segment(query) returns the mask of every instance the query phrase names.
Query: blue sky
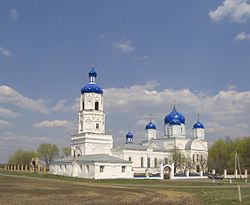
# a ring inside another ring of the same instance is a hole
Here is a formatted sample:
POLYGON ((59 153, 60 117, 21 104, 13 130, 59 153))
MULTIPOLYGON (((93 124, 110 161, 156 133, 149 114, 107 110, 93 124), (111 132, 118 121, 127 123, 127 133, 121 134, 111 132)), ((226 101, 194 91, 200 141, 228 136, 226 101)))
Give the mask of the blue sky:
POLYGON ((249 105, 250 101, 250 60, 249 56, 250 42, 250 0, 170 1, 134 1, 1 1, 0 6, 0 134, 0 162, 5 162, 11 153, 17 149, 34 149, 42 142, 54 143, 61 147, 69 145, 69 135, 76 131, 79 90, 88 82, 88 73, 93 63, 98 73, 97 83, 104 89, 105 107, 107 116, 106 127, 107 132, 113 134, 115 143, 123 143, 125 133, 131 123, 136 142, 144 138, 144 128, 151 112, 158 131, 158 135, 162 137, 163 127, 163 117, 172 110, 173 99, 176 99, 177 108, 187 119, 186 127, 189 134, 199 111, 201 120, 205 124, 207 140, 212 141, 226 136, 241 137, 249 135, 250 131, 249 125, 250 117, 249 105))

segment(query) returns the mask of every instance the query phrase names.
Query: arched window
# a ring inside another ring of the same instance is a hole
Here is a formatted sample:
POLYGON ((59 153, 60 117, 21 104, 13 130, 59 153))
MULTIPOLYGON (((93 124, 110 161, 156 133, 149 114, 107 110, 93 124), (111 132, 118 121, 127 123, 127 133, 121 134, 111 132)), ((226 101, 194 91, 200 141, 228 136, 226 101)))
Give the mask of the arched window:
POLYGON ((95 110, 99 110, 99 103, 97 102, 95 102, 95 110))
POLYGON ((128 161, 132 161, 132 158, 130 157, 128 157, 128 161))
POLYGON ((97 122, 96 127, 96 129, 99 129, 99 124, 97 122))
POLYGON ((157 162, 158 164, 157 159, 158 158, 155 158, 154 163, 155 169, 157 166, 157 162))
POLYGON ((149 169, 150 165, 150 158, 147 158, 147 166, 149 169))
POLYGON ((143 162, 143 157, 141 157, 141 167, 144 167, 143 162))
POLYGON ((82 110, 86 109, 84 107, 84 102, 82 102, 82 110))

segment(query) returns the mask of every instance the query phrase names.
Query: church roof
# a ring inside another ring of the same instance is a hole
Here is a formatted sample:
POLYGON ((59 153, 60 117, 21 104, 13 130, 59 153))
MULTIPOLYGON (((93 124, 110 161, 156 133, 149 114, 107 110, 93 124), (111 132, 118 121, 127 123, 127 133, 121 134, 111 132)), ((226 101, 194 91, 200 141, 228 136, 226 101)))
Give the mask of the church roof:
POLYGON ((177 112, 175 105, 174 107, 171 113, 170 113, 164 118, 164 122, 165 124, 170 123, 171 125, 171 123, 175 125, 176 123, 185 124, 185 118, 181 113, 177 112))
POLYGON ((98 86, 95 82, 96 76, 97 78, 97 73, 94 68, 92 68, 89 73, 90 82, 81 89, 81 92, 82 94, 87 93, 94 93, 103 94, 103 92, 102 88, 98 86))
MULTIPOLYGON (((92 155, 86 155, 76 156, 75 159, 79 164, 92 163, 132 163, 130 162, 125 160, 112 156, 105 154, 94 154, 92 155)), ((51 164, 70 164, 73 162, 74 158, 73 156, 68 156, 70 157, 59 158, 54 160, 51 164)))
POLYGON ((152 121, 151 121, 146 125, 145 129, 156 129, 156 127, 152 121))
POLYGON ((147 145, 135 144, 123 144, 125 145, 121 145, 114 148, 114 150, 134 150, 145 151, 149 148, 151 148, 154 150, 152 151, 164 152, 167 150, 157 148, 151 147, 147 145))
POLYGON ((81 93, 83 94, 84 93, 94 93, 103 94, 103 91, 101 87, 100 87, 95 83, 89 83, 81 89, 81 93))
POLYGON ((204 125, 199 121, 197 121, 193 126, 194 129, 198 129, 199 128, 204 129, 204 125))

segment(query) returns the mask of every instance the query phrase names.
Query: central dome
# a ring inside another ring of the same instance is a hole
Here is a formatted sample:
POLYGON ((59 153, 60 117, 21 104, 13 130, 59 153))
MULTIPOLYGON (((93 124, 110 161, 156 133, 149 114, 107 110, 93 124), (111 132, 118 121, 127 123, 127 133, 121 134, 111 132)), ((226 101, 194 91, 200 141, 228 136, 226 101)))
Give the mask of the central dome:
POLYGON ((174 124, 185 124, 185 118, 181 113, 177 112, 175 105, 174 107, 171 113, 170 113, 166 116, 164 120, 165 124, 169 124, 167 123, 174 124))

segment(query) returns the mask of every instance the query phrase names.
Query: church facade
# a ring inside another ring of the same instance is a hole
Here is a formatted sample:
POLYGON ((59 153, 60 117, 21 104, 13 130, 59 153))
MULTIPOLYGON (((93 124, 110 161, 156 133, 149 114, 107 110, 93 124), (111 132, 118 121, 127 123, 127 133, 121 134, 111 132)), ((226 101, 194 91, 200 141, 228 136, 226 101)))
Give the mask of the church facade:
POLYGON ((119 146, 113 147, 113 136, 105 134, 105 119, 103 90, 96 83, 97 73, 93 67, 89 73, 89 83, 81 89, 78 118, 78 133, 71 135, 71 156, 54 160, 50 166, 50 172, 53 174, 77 177, 86 178, 102 179, 107 178, 132 178, 137 175, 152 175, 160 173, 160 164, 167 164, 172 163, 173 152, 177 150, 189 160, 192 164, 191 172, 199 172, 205 170, 208 153, 207 141, 205 139, 205 126, 198 120, 193 126, 193 136, 187 138, 185 130, 185 117, 177 111, 175 104, 173 109, 164 119, 164 132, 162 136, 157 136, 156 127, 151 119, 145 127, 145 140, 138 144, 133 143, 134 137, 130 130, 125 137, 125 143, 119 146))

